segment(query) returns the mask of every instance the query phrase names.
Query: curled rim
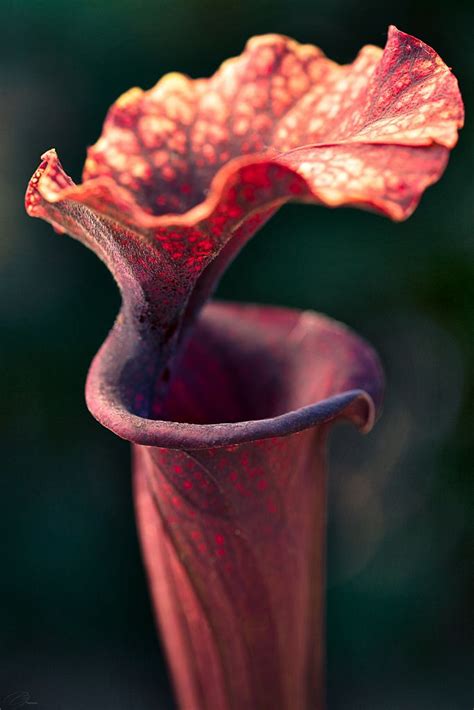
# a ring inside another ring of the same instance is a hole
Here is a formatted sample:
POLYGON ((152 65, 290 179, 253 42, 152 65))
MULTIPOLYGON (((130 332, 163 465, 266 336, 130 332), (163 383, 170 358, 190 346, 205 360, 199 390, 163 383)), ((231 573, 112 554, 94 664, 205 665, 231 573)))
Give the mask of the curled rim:
MULTIPOLYGON (((186 450, 231 446, 255 440, 286 436, 322 424, 341 419, 349 419, 364 433, 369 432, 380 412, 383 392, 383 372, 377 355, 366 342, 341 323, 312 312, 275 307, 212 302, 204 308, 191 339, 199 337, 201 323, 210 324, 218 330, 222 324, 232 328, 232 323, 261 318, 274 322, 273 327, 278 329, 281 323, 293 325, 292 331, 304 321, 306 343, 294 355, 292 365, 310 381, 318 373, 311 370, 311 338, 317 336, 323 327, 326 337, 334 340, 335 352, 327 356, 330 363, 342 358, 344 363, 328 396, 270 417, 207 424, 146 418, 133 413, 121 394, 120 379, 121 367, 117 363, 117 354, 125 365, 126 358, 119 346, 119 329, 116 325, 93 360, 86 383, 86 399, 89 410, 100 423, 120 437, 136 444, 186 450)), ((281 331, 283 344, 287 333, 282 326, 281 331)), ((180 377, 179 364, 174 377, 180 377)))

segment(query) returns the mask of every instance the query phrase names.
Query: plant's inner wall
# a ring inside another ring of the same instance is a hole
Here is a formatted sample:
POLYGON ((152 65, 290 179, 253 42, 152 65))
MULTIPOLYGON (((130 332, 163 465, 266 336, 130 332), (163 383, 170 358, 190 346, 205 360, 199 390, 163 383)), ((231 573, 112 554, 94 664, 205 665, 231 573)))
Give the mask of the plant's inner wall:
POLYGON ((354 353, 360 341, 343 327, 328 319, 309 313, 273 308, 214 303, 205 308, 174 371, 165 398, 161 393, 160 383, 154 383, 156 393, 153 398, 151 409, 152 418, 178 422, 205 424, 245 421, 275 417, 322 400, 348 389, 347 373, 354 370, 354 353))

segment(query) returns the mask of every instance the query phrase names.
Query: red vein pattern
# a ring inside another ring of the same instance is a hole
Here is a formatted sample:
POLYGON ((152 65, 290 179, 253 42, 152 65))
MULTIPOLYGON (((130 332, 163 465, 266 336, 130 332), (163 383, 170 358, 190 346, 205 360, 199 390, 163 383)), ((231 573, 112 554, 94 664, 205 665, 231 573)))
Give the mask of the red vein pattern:
POLYGON ((392 27, 384 50, 371 46, 364 47, 351 65, 340 66, 326 58, 319 49, 273 34, 250 39, 242 55, 226 61, 211 79, 192 80, 181 74, 167 74, 149 91, 133 88, 110 108, 100 140, 88 150, 82 185, 75 185, 64 172, 54 151, 46 153, 28 188, 25 204, 30 215, 41 217, 85 243, 107 263, 122 290, 124 302, 123 316, 134 330, 155 337, 163 370, 184 331, 212 290, 228 261, 279 206, 293 199, 333 205, 352 205, 380 212, 399 221, 413 212, 424 190, 441 176, 463 120, 463 107, 455 77, 435 52, 423 42, 392 27))
POLYGON ((137 515, 155 610, 173 672, 179 706, 188 710, 237 710, 241 708, 283 710, 322 710, 324 703, 324 569, 326 482, 325 455, 327 433, 337 420, 347 419, 368 431, 380 406, 383 377, 376 355, 365 343, 341 325, 317 315, 275 308, 213 303, 204 307, 166 398, 155 403, 160 420, 143 426, 154 445, 134 445, 135 490, 137 515))

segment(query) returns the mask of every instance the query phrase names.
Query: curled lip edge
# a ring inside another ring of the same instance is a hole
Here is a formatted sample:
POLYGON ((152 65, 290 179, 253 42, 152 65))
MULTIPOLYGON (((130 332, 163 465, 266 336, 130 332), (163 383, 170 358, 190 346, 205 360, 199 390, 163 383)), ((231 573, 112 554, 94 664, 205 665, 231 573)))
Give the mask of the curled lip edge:
MULTIPOLYGON (((350 419, 364 434, 370 431, 379 415, 384 381, 382 368, 375 352, 367 343, 344 325, 324 316, 324 321, 338 332, 346 334, 369 356, 373 372, 371 379, 373 386, 372 393, 361 387, 351 387, 329 397, 273 417, 244 421, 207 424, 197 424, 147 418, 132 413, 121 400, 116 373, 121 374, 115 354, 115 342, 118 334, 114 327, 92 362, 86 382, 86 400, 88 408, 97 420, 120 437, 137 444, 187 450, 229 446, 260 439, 285 436, 337 418, 350 419), (110 375, 109 366, 111 362, 116 374, 110 375)), ((297 313, 291 309, 263 306, 264 309, 297 313)), ((305 310, 305 317, 322 318, 317 314, 305 310)))

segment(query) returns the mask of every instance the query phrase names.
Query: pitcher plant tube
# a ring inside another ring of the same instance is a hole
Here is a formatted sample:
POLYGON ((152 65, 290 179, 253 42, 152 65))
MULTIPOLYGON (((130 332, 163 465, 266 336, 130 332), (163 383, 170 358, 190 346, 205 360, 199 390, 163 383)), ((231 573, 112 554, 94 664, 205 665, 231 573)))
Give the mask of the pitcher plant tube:
POLYGON ((463 121, 463 107, 455 77, 432 48, 391 26, 385 49, 365 46, 351 65, 337 65, 318 49, 275 34, 251 38, 241 56, 226 61, 212 78, 193 80, 177 72, 165 76, 148 92, 134 87, 117 100, 108 113, 101 138, 88 151, 82 184, 76 185, 64 171, 54 150, 46 152, 26 192, 26 210, 90 247, 107 264, 121 291, 122 305, 113 328, 93 362, 87 379, 86 397, 89 410, 106 427, 132 443, 136 510, 149 584, 180 707, 187 710, 304 709, 324 707, 324 641, 325 449, 328 432, 337 420, 350 419, 364 432, 371 428, 382 404, 383 377, 377 356, 367 344, 344 326, 316 313, 269 307, 208 302, 222 273, 250 237, 289 200, 370 209, 400 222, 414 211, 424 190, 441 177, 463 121))

